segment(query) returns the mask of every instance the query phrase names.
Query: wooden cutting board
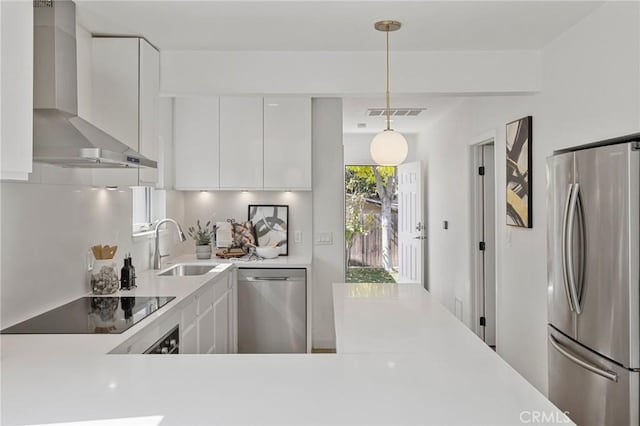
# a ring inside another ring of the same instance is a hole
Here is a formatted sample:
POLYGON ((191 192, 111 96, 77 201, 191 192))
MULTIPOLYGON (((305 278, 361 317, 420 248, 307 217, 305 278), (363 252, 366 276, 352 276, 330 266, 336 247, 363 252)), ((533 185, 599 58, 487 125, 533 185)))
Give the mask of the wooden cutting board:
POLYGON ((232 248, 230 249, 221 249, 216 252, 216 257, 224 258, 225 259, 242 257, 243 256, 247 254, 241 249, 237 248, 232 248))

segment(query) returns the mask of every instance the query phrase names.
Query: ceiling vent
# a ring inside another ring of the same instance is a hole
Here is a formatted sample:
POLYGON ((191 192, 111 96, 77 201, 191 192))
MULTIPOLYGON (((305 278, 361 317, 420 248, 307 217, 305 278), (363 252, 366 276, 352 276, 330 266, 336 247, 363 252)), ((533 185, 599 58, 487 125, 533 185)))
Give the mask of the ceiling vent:
MULTIPOLYGON (((391 108, 390 111, 390 116, 398 116, 411 117, 415 117, 421 114, 427 108, 391 108)), ((386 108, 367 108, 367 116, 373 117, 382 116, 386 116, 386 108)))

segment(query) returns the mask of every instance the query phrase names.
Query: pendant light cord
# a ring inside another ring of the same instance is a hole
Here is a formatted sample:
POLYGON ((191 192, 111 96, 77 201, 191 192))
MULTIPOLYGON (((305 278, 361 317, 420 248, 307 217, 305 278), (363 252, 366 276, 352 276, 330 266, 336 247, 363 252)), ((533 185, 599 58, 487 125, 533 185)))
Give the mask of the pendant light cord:
POLYGON ((389 71, 390 67, 389 62, 390 64, 389 57, 389 29, 387 26, 386 35, 386 111, 387 131, 391 130, 390 125, 390 99, 389 80, 389 76, 390 72, 389 71))

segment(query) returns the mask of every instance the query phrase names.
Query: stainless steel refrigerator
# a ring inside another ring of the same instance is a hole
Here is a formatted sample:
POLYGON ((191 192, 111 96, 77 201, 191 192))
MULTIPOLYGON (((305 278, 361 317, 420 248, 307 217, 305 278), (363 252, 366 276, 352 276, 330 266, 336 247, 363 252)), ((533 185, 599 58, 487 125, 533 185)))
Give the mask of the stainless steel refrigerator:
POLYGON ((640 368, 640 280, 639 276, 640 206, 640 135, 633 136, 558 152, 547 160, 548 272, 548 332, 549 398, 578 425, 638 425, 640 404, 639 380, 640 368))

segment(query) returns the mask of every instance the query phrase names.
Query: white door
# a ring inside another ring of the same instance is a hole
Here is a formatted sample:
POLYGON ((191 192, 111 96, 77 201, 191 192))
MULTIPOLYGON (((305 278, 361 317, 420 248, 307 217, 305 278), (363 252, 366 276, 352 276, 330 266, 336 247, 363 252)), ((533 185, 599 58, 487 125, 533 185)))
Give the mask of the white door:
POLYGON ((398 184, 398 240, 399 274, 398 281, 404 283, 423 283, 423 259, 424 233, 425 229, 423 215, 422 182, 421 164, 420 161, 402 164, 397 168, 398 184))

